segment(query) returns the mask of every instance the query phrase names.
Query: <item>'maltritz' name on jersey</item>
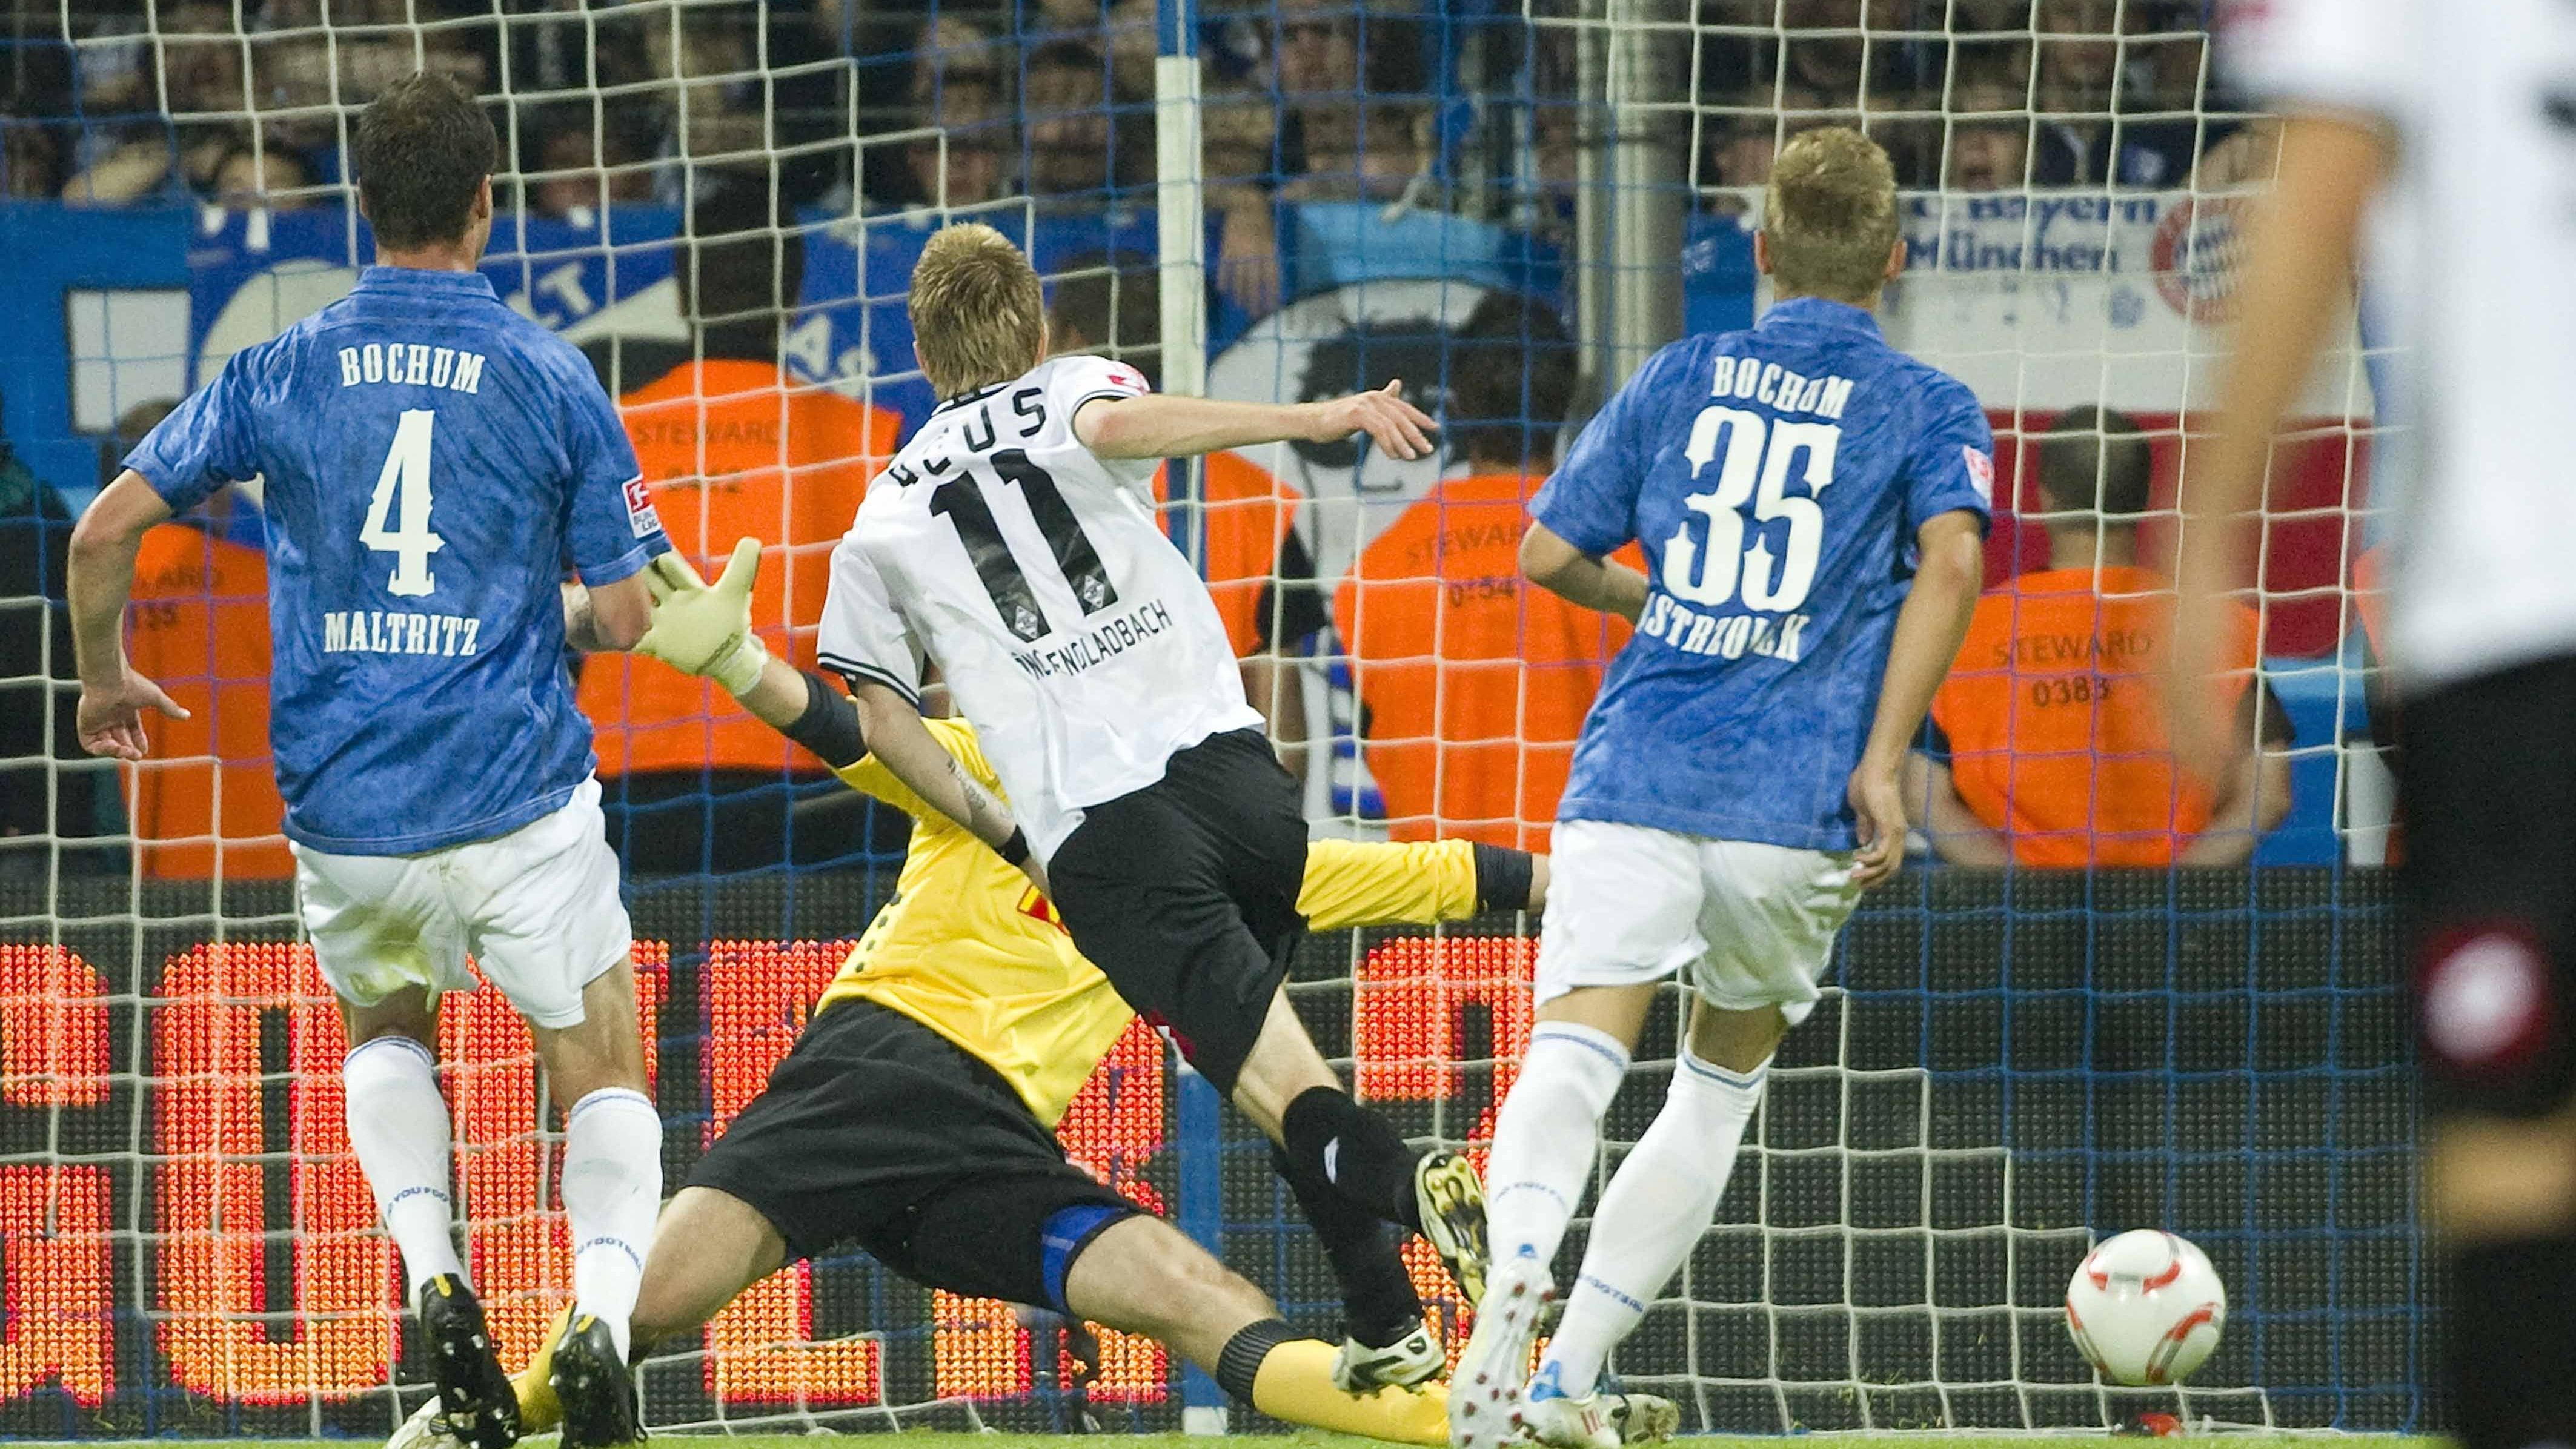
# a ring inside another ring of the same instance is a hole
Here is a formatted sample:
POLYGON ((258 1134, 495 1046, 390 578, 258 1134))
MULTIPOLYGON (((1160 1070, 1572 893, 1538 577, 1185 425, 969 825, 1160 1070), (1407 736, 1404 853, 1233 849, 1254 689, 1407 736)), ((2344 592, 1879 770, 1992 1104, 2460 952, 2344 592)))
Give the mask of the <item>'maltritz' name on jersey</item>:
POLYGON ((482 620, 454 615, 367 610, 369 611, 325 611, 323 653, 357 652, 390 654, 474 656, 482 620))
POLYGON ((1172 627, 1172 611, 1160 600, 1150 600, 1125 615, 1096 626, 1063 643, 1042 650, 1014 652, 1013 657, 1032 678, 1039 679, 1086 670, 1172 627))
POLYGON ((417 343, 366 344, 359 346, 341 346, 336 350, 341 388, 372 384, 428 386, 477 395, 487 360, 483 353, 417 343))

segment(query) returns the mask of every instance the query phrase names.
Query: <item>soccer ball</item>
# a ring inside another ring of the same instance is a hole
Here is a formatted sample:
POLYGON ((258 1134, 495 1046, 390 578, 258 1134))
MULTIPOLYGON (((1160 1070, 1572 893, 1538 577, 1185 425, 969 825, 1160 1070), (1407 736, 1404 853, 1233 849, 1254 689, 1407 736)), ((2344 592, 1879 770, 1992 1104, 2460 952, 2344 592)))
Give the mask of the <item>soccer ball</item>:
POLYGON ((2219 1343, 2226 1316, 2225 1288, 2206 1255, 2191 1243, 2167 1231, 2133 1230, 2102 1241, 2084 1258, 2069 1283, 2066 1301, 2067 1327, 2078 1349, 2105 1380, 2132 1386, 2176 1384, 2198 1368, 2219 1343))

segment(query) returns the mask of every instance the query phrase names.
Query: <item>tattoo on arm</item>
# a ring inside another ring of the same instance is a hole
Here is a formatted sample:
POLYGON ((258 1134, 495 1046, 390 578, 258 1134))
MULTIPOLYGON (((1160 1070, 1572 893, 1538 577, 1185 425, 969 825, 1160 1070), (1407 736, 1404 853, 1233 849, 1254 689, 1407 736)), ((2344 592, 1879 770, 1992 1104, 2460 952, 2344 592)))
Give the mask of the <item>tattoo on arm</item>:
POLYGON ((604 646, 597 634, 591 599, 587 589, 577 584, 567 583, 562 586, 566 646, 576 652, 585 653, 600 652, 604 646))
POLYGON ((998 844, 1007 839, 1018 824, 1011 812, 967 770, 963 763, 951 756, 948 765, 949 771, 964 801, 968 817, 961 822, 972 833, 989 844, 998 844))

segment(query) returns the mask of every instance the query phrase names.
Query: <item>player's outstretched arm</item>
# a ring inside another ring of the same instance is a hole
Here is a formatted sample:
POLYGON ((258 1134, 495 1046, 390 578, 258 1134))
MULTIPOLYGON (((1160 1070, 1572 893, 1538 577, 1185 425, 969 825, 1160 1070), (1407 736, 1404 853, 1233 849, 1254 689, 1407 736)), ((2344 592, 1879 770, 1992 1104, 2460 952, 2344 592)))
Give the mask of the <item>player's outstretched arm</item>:
POLYGON ((1130 459, 1193 456, 1229 449, 1283 441, 1335 442, 1361 432, 1394 457, 1409 460, 1430 456, 1436 422, 1404 399, 1400 379, 1378 390, 1304 404, 1258 404, 1153 394, 1093 400, 1079 407, 1073 418, 1073 431, 1083 446, 1101 458, 1130 459))
POLYGON ((928 730, 914 705, 889 686, 863 679, 855 681, 854 695, 862 733, 879 762, 922 801, 960 825, 1031 877, 1043 893, 1049 885, 1009 807, 990 791, 928 730))
POLYGON ((750 600, 757 578, 762 545, 758 539, 740 538, 719 579, 710 586, 677 551, 656 557, 644 573, 652 601, 651 624, 633 649, 688 674, 713 680, 754 716, 839 769, 856 763, 867 753, 854 701, 819 675, 799 669, 769 654, 752 626, 750 600))
POLYGON ((2224 400, 2215 437, 2196 449, 2179 499, 2183 510, 2174 647, 2170 662, 2173 738, 2185 765, 2208 780, 2225 778, 2245 746, 2231 735, 2226 708, 2204 682, 2224 671, 2233 591, 2241 585, 2275 431, 2307 377, 2327 328, 2350 293, 2364 211, 2394 162, 2391 140, 2379 126, 2355 116, 2312 114, 2290 118, 2282 131, 2278 182, 2253 225, 2235 294, 2240 306, 2234 350, 2217 394, 2224 400))
POLYGON ((141 475, 128 469, 94 500, 76 524, 69 546, 68 596, 81 692, 75 729, 82 748, 89 753, 131 761, 144 758, 147 743, 142 724, 143 711, 149 709, 178 720, 189 714, 154 683, 132 670, 123 645, 123 615, 132 593, 135 563, 144 533, 171 516, 169 506, 141 475))
POLYGON ((1910 748, 1968 630, 1981 589, 1984 557, 1982 517, 1962 509, 1929 518, 1918 530, 1919 564, 1896 624, 1869 738, 1846 791, 1856 813, 1859 844, 1853 881, 1866 889, 1892 878, 1901 866, 1908 825, 1900 780, 1910 748))
POLYGON ((1625 565, 1586 554, 1542 524, 1532 523, 1522 539, 1518 563, 1525 578, 1578 606, 1620 616, 1632 624, 1639 621, 1648 595, 1648 581, 1642 573, 1625 565))

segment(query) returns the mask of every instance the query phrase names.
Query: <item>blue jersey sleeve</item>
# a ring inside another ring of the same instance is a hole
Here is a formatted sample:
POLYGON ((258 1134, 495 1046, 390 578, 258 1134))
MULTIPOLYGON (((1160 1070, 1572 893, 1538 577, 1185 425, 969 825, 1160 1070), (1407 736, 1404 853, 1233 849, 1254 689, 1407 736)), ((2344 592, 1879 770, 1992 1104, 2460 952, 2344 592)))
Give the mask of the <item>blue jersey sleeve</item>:
POLYGON ((124 458, 124 466, 143 476, 174 513, 185 513, 228 483, 246 480, 260 473, 253 414, 255 390, 265 346, 236 351, 214 379, 166 417, 124 458))
POLYGON ((1945 378, 1925 397, 1922 421, 1909 462, 1906 502, 1906 531, 1908 539, 1926 522, 1942 513, 1963 510, 1977 514, 1982 522, 1991 520, 1994 482, 1993 438, 1986 416, 1972 392, 1954 380, 1945 378))
POLYGON ((658 519, 630 441, 614 406, 577 354, 575 365, 556 371, 565 415, 563 436, 570 469, 563 532, 571 564, 584 585, 609 585, 631 576, 671 547, 658 519))
POLYGON ((1676 348, 1668 347, 1654 356, 1630 378, 1581 432, 1567 457, 1530 503, 1531 518, 1588 555, 1598 556, 1616 549, 1634 538, 1636 500, 1656 454, 1651 425, 1677 367, 1676 348))

